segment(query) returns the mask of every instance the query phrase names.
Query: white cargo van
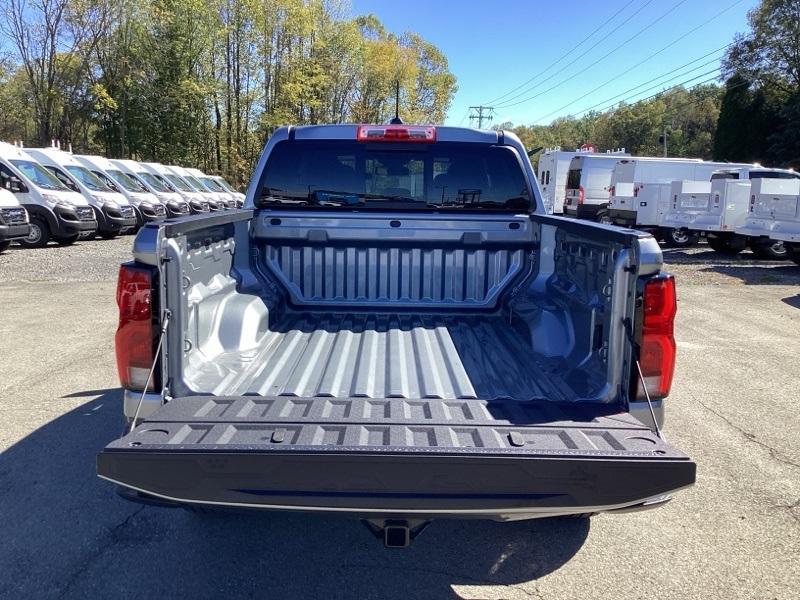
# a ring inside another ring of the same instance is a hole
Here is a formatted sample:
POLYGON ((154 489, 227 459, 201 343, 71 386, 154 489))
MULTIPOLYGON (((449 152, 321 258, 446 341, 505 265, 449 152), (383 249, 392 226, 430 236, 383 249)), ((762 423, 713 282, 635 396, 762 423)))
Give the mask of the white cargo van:
POLYGON ((686 212, 689 216, 686 221, 686 227, 706 237, 709 245, 718 252, 736 254, 749 246, 758 257, 766 259, 780 259, 786 257, 786 251, 782 243, 745 235, 736 232, 745 222, 750 213, 751 183, 756 180, 765 179, 798 180, 799 174, 788 170, 749 166, 733 169, 716 170, 711 176, 711 187, 708 201, 696 207, 685 209, 679 205, 673 210, 686 212))
MULTIPOLYGON (((236 203, 236 208, 242 208, 245 198, 245 194, 237 191, 221 176, 210 176, 215 181, 233 197, 236 203)), ((562 206, 563 204, 563 197, 562 199, 562 206)))
POLYGON ((21 240, 28 237, 30 228, 27 212, 20 204, 14 194, 0 186, 0 254, 8 249, 12 242, 21 240))
POLYGON ((139 182, 151 193, 157 196, 162 203, 166 206, 168 216, 172 217, 190 214, 190 209, 189 205, 180 194, 172 190, 170 186, 165 185, 161 180, 146 169, 139 163, 135 161, 127 159, 112 159, 111 163, 117 167, 125 173, 139 182))
POLYGON ((165 168, 171 173, 171 177, 182 180, 184 184, 189 186, 194 192, 202 196, 208 204, 211 211, 218 211, 228 209, 224 202, 220 201, 218 195, 208 191, 202 183, 201 183, 184 168, 174 165, 170 165, 165 168))
POLYGON ((624 156, 613 154, 598 154, 582 155, 578 154, 571 159, 568 173, 565 193, 564 214, 583 219, 595 220, 599 211, 607 208, 610 197, 610 189, 611 175, 614 167, 624 156))
POLYGON ((209 191, 217 195, 220 201, 224 202, 229 208, 235 208, 236 205, 234 197, 229 194, 226 190, 209 176, 198 169, 194 168, 186 168, 187 171, 209 191))
POLYGON ((53 147, 40 149, 30 149, 26 151, 68 188, 83 195, 94 211, 98 226, 98 234, 105 239, 111 239, 124 232, 135 229, 136 219, 134 209, 123 195, 115 191, 93 174, 70 153, 53 147))
MULTIPOLYGON (((573 151, 562 150, 560 146, 547 149, 540 155, 538 165, 538 178, 542 194, 545 210, 550 214, 563 214, 564 208, 567 176, 572 158, 578 155, 588 156, 598 154, 592 150, 577 149, 573 151)), ((601 155, 631 156, 622 149, 607 152, 601 155)))
POLYGON ((97 223, 93 209, 82 195, 71 190, 22 149, 0 141, 0 185, 14 194, 19 202, 26 210, 29 216, 30 225, 28 237, 19 241, 23 245, 29 247, 44 247, 51 238, 60 245, 70 245, 81 237, 94 237, 97 227, 97 223))
POLYGON ((800 179, 793 176, 789 178, 763 178, 751 179, 749 210, 748 217, 743 225, 736 230, 738 234, 758 240, 765 245, 775 242, 782 242, 787 252, 787 257, 800 265, 800 179))
POLYGON ((157 196, 147 191, 143 184, 123 172, 106 158, 99 156, 86 156, 76 155, 75 158, 109 186, 123 194, 134 208, 137 220, 137 228, 147 222, 162 220, 166 217, 166 209, 157 196))
POLYGON ((170 170, 166 166, 159 163, 147 162, 140 164, 159 180, 165 185, 170 186, 182 196, 189 204, 192 214, 206 213, 212 210, 207 198, 203 194, 196 191, 188 182, 177 176, 170 170))

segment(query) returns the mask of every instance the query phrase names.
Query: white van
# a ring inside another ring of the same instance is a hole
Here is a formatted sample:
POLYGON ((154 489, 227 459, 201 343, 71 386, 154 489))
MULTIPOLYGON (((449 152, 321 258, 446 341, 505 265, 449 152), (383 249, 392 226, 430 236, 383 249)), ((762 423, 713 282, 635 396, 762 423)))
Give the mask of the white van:
POLYGON ((76 154, 76 159, 110 187, 123 194, 134 208, 137 221, 137 228, 147 222, 163 220, 166 216, 166 209, 157 196, 147 191, 143 184, 126 174, 104 157, 91 155, 82 156, 76 154))
POLYGON ((0 186, 0 254, 10 247, 11 243, 28 237, 30 228, 27 211, 20 204, 14 194, 0 186))
POLYGON ((136 216, 133 208, 122 194, 115 191, 93 174, 70 153, 53 147, 41 149, 28 149, 27 153, 53 174, 63 184, 71 190, 82 194, 94 211, 98 226, 98 234, 106 240, 136 228, 136 216))
MULTIPOLYGON (((242 193, 235 190, 223 177, 219 176, 209 176, 214 180, 233 197, 236 203, 236 208, 242 208, 246 196, 242 193)), ((562 204, 563 206, 563 199, 562 204)))
MULTIPOLYGON (((592 150, 577 149, 573 151, 562 150, 560 146, 547 149, 540 155, 538 165, 538 178, 542 194, 542 198, 545 209, 549 214, 563 214, 564 210, 567 176, 572 158, 578 155, 593 155, 600 154, 592 150)), ((623 149, 610 151, 600 155, 631 156, 623 149)))
POLYGON ((567 177, 564 208, 564 214, 582 219, 595 220, 599 211, 607 208, 610 197, 610 185, 612 172, 615 166, 624 156, 613 154, 598 154, 582 155, 578 154, 571 159, 567 177))
POLYGON ((171 217, 184 216, 191 213, 189 203, 184 200, 182 196, 169 186, 164 184, 160 178, 155 176, 140 163, 129 159, 111 159, 111 163, 125 173, 125 174, 139 182, 147 191, 156 196, 167 209, 167 216, 171 217))
POLYGON ((93 237, 97 229, 97 223, 93 209, 82 195, 71 190, 22 149, 0 141, 0 186, 12 192, 29 215, 29 236, 19 242, 26 247, 43 247, 52 239, 60 245, 70 245, 81 237, 93 237))
POLYGON ((792 171, 790 175, 778 178, 763 178, 751 179, 751 185, 748 217, 743 225, 736 229, 736 233, 758 240, 765 245, 775 242, 782 242, 787 252, 786 257, 800 265, 800 181, 792 171))
POLYGON ((194 168, 186 168, 186 171, 198 181, 209 191, 217 195, 220 201, 224 202, 228 208, 236 208, 235 197, 231 195, 219 184, 215 180, 198 169, 194 168))
POLYGON ((185 168, 177 165, 171 165, 167 168, 187 183, 196 191, 202 194, 209 204, 212 211, 218 211, 228 209, 227 203, 217 194, 208 190, 206 186, 201 182, 185 168))
POLYGON ((192 214, 206 213, 212 210, 209 200, 201 193, 196 190, 186 181, 182 178, 178 176, 167 167, 159 163, 145 162, 141 165, 164 183, 172 186, 189 204, 192 214))

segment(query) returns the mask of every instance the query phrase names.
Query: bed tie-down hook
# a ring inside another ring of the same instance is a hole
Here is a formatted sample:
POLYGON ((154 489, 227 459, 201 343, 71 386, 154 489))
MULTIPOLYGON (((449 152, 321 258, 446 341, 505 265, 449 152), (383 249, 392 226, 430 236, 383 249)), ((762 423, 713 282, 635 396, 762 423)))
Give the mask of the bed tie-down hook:
POLYGON ((165 309, 162 314, 162 324, 152 364, 140 398, 130 427, 131 432, 136 426, 140 411, 143 404, 146 393, 153 376, 161 351, 166 332, 170 321, 171 313, 170 309, 165 309))

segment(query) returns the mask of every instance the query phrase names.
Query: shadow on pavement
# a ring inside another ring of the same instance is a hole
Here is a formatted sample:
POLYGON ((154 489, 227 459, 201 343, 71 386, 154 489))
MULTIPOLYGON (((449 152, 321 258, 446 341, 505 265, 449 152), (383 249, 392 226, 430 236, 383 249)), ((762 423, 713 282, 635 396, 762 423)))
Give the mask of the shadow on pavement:
POLYGON ((795 308, 800 309, 800 294, 794 296, 790 296, 782 299, 784 303, 795 308))
POLYGON ((118 433, 121 423, 120 390, 109 390, 28 435, 0 455, 0 524, 3 540, 0 550, 0 597, 229 597, 422 598, 455 597, 453 586, 513 585, 536 579, 561 567, 580 550, 589 532, 588 519, 552 519, 511 523, 480 521, 436 521, 407 550, 387 550, 355 519, 282 513, 244 513, 194 514, 178 509, 146 507, 124 501, 95 476, 95 454, 118 433))

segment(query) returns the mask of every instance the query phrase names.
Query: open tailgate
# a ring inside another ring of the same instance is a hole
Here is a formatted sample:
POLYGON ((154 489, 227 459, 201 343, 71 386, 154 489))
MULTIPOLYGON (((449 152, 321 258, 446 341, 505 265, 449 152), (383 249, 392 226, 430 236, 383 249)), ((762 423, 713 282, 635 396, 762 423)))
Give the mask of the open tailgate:
POLYGON ((189 397, 172 400, 121 439, 110 443, 97 457, 98 476, 157 498, 181 502, 301 510, 322 510, 367 513, 505 517, 599 511, 645 504, 695 482, 695 464, 628 414, 609 407, 478 400, 262 397, 189 397))

